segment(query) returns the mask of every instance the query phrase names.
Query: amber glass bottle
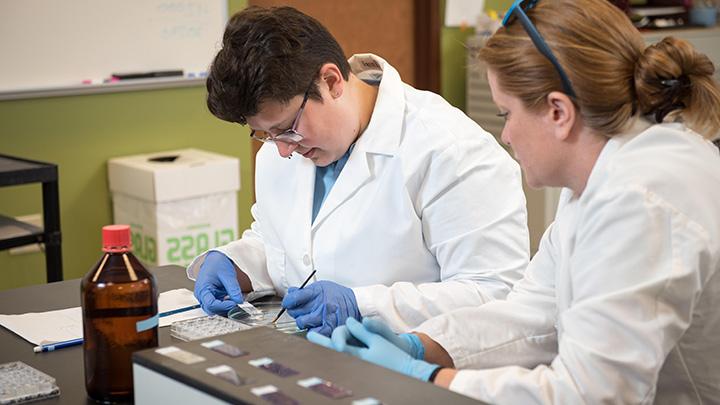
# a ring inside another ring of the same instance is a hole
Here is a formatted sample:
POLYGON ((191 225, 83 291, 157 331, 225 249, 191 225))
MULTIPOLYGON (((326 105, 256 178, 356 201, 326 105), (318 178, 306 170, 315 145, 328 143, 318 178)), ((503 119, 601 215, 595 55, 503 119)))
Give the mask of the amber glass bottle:
POLYGON ((83 344, 86 393, 93 399, 104 402, 126 401, 132 399, 133 391, 132 362, 132 353, 139 350, 158 346, 158 289, 153 275, 149 273, 131 252, 130 228, 126 225, 109 225, 102 228, 104 255, 99 261, 84 277, 81 284, 81 293, 84 340, 83 344))

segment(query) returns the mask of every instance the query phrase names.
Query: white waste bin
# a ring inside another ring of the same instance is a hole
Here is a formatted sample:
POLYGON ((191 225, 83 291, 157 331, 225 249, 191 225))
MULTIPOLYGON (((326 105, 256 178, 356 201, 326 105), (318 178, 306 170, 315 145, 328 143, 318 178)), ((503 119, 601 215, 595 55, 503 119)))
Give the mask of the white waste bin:
POLYGON ((109 187, 112 195, 114 224, 130 224, 134 254, 148 264, 160 265, 175 264, 185 266, 196 256, 210 248, 222 245, 236 239, 238 233, 237 218, 237 192, 240 186, 239 159, 196 149, 185 149, 172 151, 113 158, 108 161, 109 187))

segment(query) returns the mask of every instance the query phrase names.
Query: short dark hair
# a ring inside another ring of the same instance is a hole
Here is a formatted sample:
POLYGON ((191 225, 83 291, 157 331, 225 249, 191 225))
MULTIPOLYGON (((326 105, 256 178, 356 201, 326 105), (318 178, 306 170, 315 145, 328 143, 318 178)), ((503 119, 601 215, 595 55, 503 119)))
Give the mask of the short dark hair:
MULTIPOLYGON (((341 71, 344 79, 348 80, 350 69, 342 48, 324 26, 315 19, 291 7, 264 8, 253 6, 236 13, 228 22, 223 38, 222 47, 212 62, 206 85, 208 91, 207 104, 211 113, 222 120, 246 124, 246 118, 257 114, 261 103, 271 100, 284 103, 296 96, 304 94, 324 63, 334 63, 341 71)), ((314 100, 322 100, 317 85, 312 85, 309 94, 314 100)))

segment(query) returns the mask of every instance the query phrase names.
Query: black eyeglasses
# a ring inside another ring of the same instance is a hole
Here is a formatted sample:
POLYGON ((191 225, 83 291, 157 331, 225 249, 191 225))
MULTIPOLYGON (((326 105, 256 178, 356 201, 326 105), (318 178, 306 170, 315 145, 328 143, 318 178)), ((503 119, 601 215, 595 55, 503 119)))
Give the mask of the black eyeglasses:
POLYGON ((572 98, 577 98, 567 75, 557 59, 545 41, 527 15, 526 11, 532 9, 539 0, 516 0, 509 9, 502 22, 502 26, 506 27, 512 23, 517 17, 539 52, 549 60, 555 68, 560 77, 564 92, 572 98))
POLYGON ((297 131, 297 127, 309 97, 309 93, 314 83, 314 77, 304 94, 303 100, 290 129, 284 131, 277 135, 273 135, 269 132, 252 130, 250 134, 251 138, 252 138, 265 143, 270 143, 281 142, 289 144, 299 144, 305 137, 297 131))

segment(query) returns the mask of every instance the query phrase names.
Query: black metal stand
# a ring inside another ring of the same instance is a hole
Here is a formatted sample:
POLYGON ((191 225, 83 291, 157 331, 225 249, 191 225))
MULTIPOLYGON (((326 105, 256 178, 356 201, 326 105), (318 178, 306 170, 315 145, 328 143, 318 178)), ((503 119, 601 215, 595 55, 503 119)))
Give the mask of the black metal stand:
POLYGON ((0 187, 42 182, 44 229, 0 215, 0 250, 32 244, 41 243, 45 245, 47 282, 62 281, 62 264, 58 176, 57 165, 53 164, 14 157, 0 154, 0 187))

